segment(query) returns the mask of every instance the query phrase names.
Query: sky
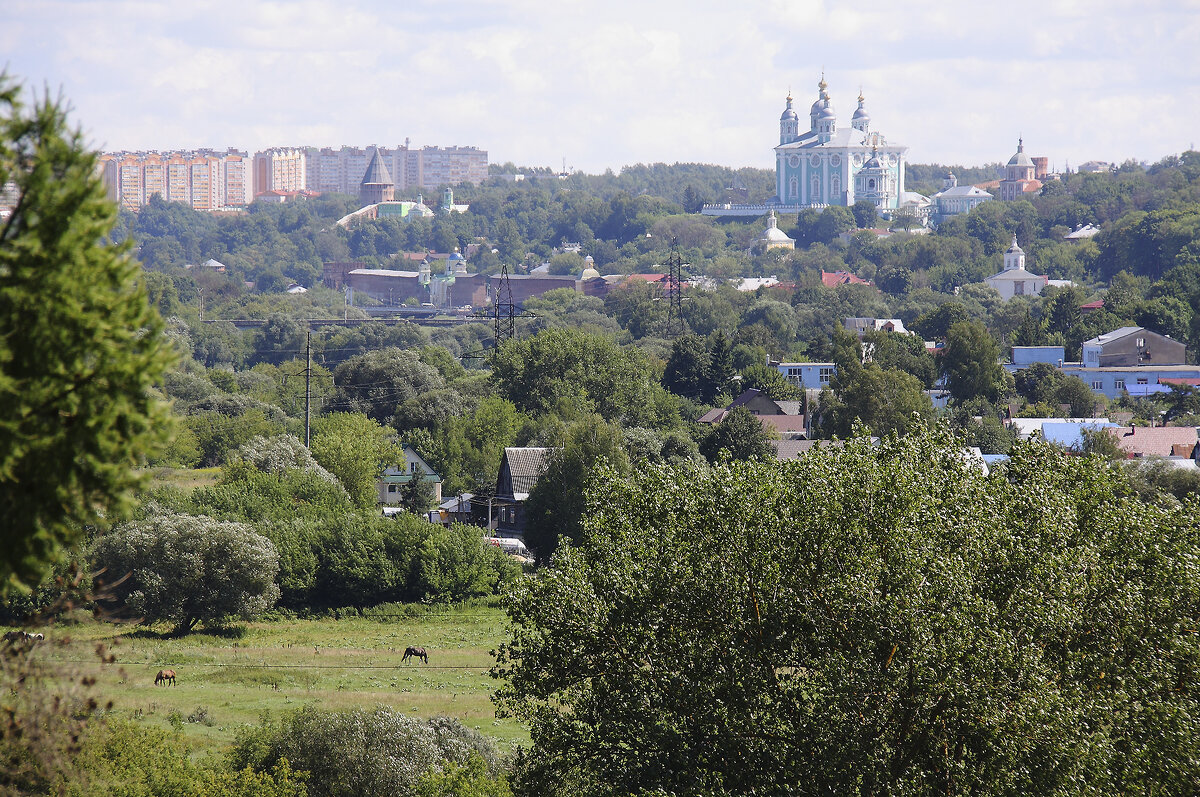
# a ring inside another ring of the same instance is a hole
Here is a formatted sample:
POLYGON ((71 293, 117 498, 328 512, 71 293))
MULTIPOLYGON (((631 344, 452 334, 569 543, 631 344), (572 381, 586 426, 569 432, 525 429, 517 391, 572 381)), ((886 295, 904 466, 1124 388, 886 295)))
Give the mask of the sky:
POLYGON ((637 163, 688 162, 773 169, 779 117, 790 89, 804 123, 824 72, 840 125, 848 125, 861 87, 874 129, 908 149, 909 162, 972 166, 1008 161, 1022 136, 1027 154, 1046 156, 1057 170, 1087 161, 1157 160, 1190 149, 1200 136, 1200 0, 1009 0, 1005 2, 834 0, 452 0, 298 0, 291 2, 236 0, 0 0, 0 65, 28 86, 63 93, 92 146, 101 150, 234 148, 251 151, 280 146, 473 146, 488 150, 490 162, 597 172, 637 163))

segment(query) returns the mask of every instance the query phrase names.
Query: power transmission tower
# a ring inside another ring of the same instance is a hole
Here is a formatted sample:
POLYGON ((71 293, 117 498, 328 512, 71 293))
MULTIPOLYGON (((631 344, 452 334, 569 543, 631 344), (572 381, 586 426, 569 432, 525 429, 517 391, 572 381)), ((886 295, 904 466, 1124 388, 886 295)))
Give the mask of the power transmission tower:
POLYGON ((682 311, 682 259, 675 247, 668 259, 669 273, 665 282, 665 291, 668 302, 667 337, 674 338, 686 333, 686 323, 682 311))
POLYGON ((493 309, 494 313, 494 349, 498 351, 503 343, 515 338, 516 330, 516 308, 513 302, 507 265, 503 263, 499 283, 497 287, 493 309))
POLYGON ((312 371, 311 352, 311 328, 306 334, 306 357, 305 380, 305 447, 310 448, 311 404, 311 375, 312 371))

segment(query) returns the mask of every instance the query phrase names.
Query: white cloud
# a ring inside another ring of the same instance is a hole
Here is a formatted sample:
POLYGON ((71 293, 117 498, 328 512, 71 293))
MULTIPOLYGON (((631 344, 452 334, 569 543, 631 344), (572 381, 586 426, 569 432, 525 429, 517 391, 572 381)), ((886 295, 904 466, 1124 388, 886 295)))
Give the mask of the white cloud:
POLYGON ((404 6, 377 0, 305 0, 294 2, 215 0, 185 4, 124 1, 11 0, 0 8, 0 44, 10 71, 36 85, 62 86, 92 139, 109 148, 233 146, 252 150, 274 145, 399 143, 475 145, 489 150, 492 160, 537 165, 573 165, 593 172, 637 162, 694 160, 769 168, 784 96, 790 87, 802 116, 815 96, 817 78, 824 67, 838 114, 847 122, 861 84, 875 125, 892 140, 908 145, 914 161, 971 164, 1006 160, 1022 133, 1030 151, 1063 161, 1160 157, 1188 146, 1200 121, 1200 67, 1193 53, 1200 34, 1200 2, 1082 2, 1078 0, 1017 0, 1003 5, 938 1, 915 10, 880 0, 851 3, 816 0, 759 0, 737 4, 587 0, 553 5, 535 0, 480 0, 404 6))

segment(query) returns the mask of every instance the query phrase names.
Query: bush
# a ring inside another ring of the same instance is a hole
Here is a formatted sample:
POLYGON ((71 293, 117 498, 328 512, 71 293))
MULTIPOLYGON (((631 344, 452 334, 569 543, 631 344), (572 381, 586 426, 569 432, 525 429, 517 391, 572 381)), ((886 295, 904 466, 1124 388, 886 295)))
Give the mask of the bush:
POLYGON ((284 759, 267 771, 209 769, 190 761, 186 744, 179 735, 123 722, 92 725, 85 737, 82 749, 68 775, 50 791, 73 797, 89 797, 96 794, 119 794, 125 797, 157 797, 162 794, 178 797, 304 797, 306 793, 303 783, 308 773, 295 773, 284 759))
POLYGON ((104 571, 114 596, 127 614, 148 623, 163 621, 175 623, 177 633, 188 633, 200 622, 215 623, 230 615, 251 619, 274 605, 280 594, 274 580, 278 570, 278 556, 271 542, 244 524, 217 521, 208 517, 170 514, 118 525, 112 532, 96 540, 89 557, 94 571, 104 571))
POLYGON ((257 772, 268 772, 284 760, 311 773, 308 785, 309 797, 356 797, 360 795, 413 795, 420 778, 431 770, 449 763, 465 767, 476 757, 482 761, 490 778, 500 776, 500 757, 492 742, 477 732, 464 727, 456 720, 442 717, 426 720, 411 718, 386 707, 344 712, 324 711, 310 706, 285 716, 278 726, 269 720, 240 734, 228 759, 233 771, 249 767, 257 772))
POLYGON ((518 563, 498 548, 483 541, 478 527, 454 524, 447 528, 434 526, 420 549, 415 565, 416 573, 415 590, 423 600, 448 602, 494 594, 502 584, 514 579, 521 573, 518 563))

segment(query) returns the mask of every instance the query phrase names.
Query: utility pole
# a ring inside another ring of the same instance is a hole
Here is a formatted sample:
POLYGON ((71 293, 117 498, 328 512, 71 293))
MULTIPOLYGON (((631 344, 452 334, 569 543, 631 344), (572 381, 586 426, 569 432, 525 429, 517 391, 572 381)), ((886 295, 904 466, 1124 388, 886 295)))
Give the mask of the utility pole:
POLYGON ((306 334, 306 366, 305 373, 306 377, 305 398, 305 444, 306 448, 310 447, 311 394, 311 328, 306 334))

